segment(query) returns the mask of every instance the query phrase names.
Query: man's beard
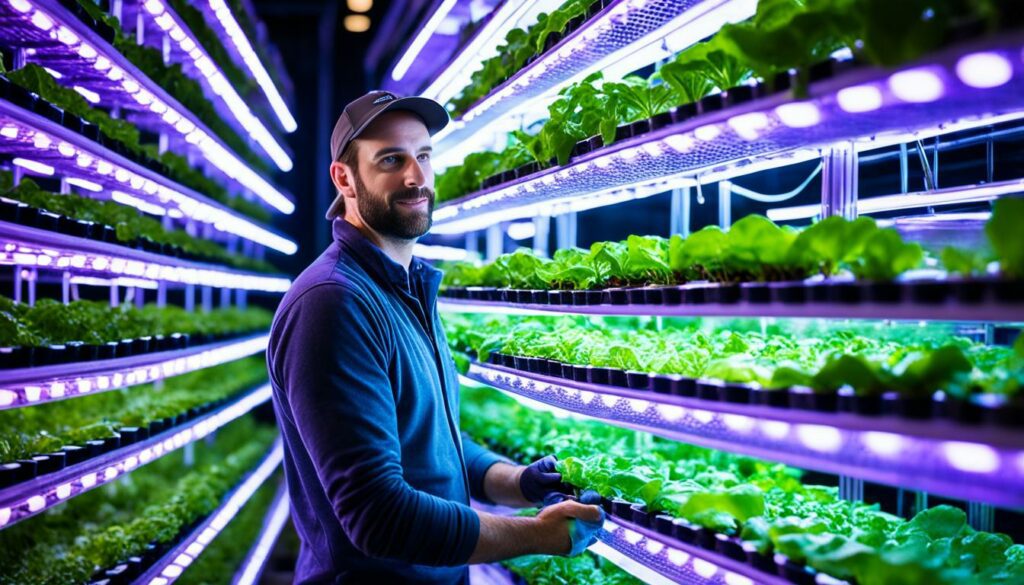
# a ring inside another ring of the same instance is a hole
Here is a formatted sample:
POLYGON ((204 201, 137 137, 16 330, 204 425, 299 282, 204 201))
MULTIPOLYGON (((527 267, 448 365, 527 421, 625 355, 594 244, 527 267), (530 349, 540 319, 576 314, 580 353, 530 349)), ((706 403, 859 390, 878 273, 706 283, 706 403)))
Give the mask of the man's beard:
POLYGON ((434 191, 426 187, 414 187, 388 193, 371 193, 357 173, 355 179, 357 208, 363 221, 374 230, 383 236, 397 239, 410 240, 417 239, 428 232, 432 224, 432 215, 434 208, 435 196, 434 191), (423 197, 427 197, 427 206, 426 213, 400 209, 399 201, 419 199, 423 197))

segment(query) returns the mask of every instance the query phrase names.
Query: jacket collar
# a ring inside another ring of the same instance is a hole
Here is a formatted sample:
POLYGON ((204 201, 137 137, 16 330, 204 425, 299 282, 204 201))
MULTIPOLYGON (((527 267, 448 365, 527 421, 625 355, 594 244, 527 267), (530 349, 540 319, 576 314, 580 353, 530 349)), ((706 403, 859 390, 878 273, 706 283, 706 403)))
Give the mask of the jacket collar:
POLYGON ((410 279, 415 279, 423 283, 423 288, 431 305, 435 301, 443 273, 421 259, 413 257, 408 271, 367 238, 353 225, 341 218, 335 218, 332 225, 333 236, 339 247, 357 262, 361 268, 379 282, 392 284, 407 292, 410 292, 410 279))

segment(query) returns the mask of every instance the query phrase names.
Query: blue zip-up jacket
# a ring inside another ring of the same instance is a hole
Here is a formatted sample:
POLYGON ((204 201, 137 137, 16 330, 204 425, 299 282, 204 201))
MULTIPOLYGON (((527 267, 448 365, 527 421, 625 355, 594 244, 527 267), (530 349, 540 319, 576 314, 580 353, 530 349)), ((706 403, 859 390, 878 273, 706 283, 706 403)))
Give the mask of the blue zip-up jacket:
POLYGON ((416 258, 408 272, 342 218, 333 222, 334 243, 298 277, 280 303, 270 334, 268 361, 275 408, 285 447, 285 469, 294 523, 302 542, 296 573, 296 583, 387 583, 468 584, 466 564, 479 538, 479 517, 468 506, 470 496, 483 500, 483 477, 490 465, 502 459, 459 434, 459 383, 435 304, 442 273, 416 258))

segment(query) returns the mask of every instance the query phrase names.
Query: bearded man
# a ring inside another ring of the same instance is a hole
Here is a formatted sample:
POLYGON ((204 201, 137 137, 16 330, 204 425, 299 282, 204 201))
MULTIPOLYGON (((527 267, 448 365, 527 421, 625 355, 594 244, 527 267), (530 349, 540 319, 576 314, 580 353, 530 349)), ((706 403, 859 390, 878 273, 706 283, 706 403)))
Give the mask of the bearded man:
POLYGON ((551 457, 520 467, 484 449, 459 432, 459 381, 435 304, 442 273, 412 255, 414 243, 429 230, 434 203, 431 137, 449 122, 443 106, 429 99, 372 92, 348 104, 332 132, 330 173, 338 194, 326 215, 333 223, 333 243, 297 279, 282 300, 271 329, 268 357, 274 404, 285 447, 285 470, 295 525, 301 540, 296 583, 393 583, 468 584, 467 564, 493 562, 522 555, 578 553, 588 544, 602 517, 601 509, 570 500, 548 506, 535 517, 504 517, 477 511, 469 506, 470 499, 516 507, 531 506, 556 489, 561 479, 551 457))

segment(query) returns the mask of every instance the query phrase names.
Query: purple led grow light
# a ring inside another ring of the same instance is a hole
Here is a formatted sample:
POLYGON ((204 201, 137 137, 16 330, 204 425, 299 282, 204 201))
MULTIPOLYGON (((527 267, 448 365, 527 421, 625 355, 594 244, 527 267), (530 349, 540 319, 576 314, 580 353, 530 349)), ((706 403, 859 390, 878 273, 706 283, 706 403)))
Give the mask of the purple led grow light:
POLYGON ((258 537, 232 580, 232 585, 253 585, 258 582, 273 547, 284 526, 289 519, 290 504, 286 488, 283 484, 279 489, 268 511, 258 537))
POLYGON ((71 178, 70 182, 94 192, 102 190, 125 194, 148 206, 142 210, 149 213, 162 212, 177 218, 187 218, 210 225, 218 230, 237 235, 286 254, 293 254, 298 250, 295 243, 244 217, 227 207, 145 168, 60 125, 6 101, 0 99, 0 152, 15 157, 21 157, 34 163, 26 170, 47 175, 54 174, 71 178), (44 164, 49 170, 40 170, 38 164, 44 164))
POLYGON ((993 427, 960 425, 945 421, 924 422, 882 417, 871 417, 699 400, 655 393, 564 380, 500 367, 473 363, 467 377, 496 388, 552 406, 630 428, 705 447, 750 455, 801 467, 915 489, 961 499, 1015 507, 1024 506, 1024 433, 993 427))
POLYGON ((808 101, 794 102, 788 93, 778 94, 691 118, 685 121, 602 148, 574 159, 566 166, 545 170, 513 184, 499 185, 445 205, 435 211, 433 232, 443 234, 471 231, 502 221, 544 213, 553 214, 615 203, 695 181, 711 182, 767 168, 819 157, 818 148, 852 140, 863 150, 1024 116, 1024 63, 1018 58, 1023 44, 1017 34, 955 46, 895 72, 865 67, 810 85, 808 101), (962 65, 979 59, 998 60, 1011 73, 980 79, 962 65))
POLYGON ((36 228, 0 221, 0 265, 27 266, 75 273, 134 278, 172 283, 269 292, 285 292, 290 285, 290 278, 260 275, 133 249, 124 246, 56 233, 36 228))
MULTIPOLYGON (((206 91, 206 95, 223 119, 231 121, 243 137, 247 135, 262 148, 279 169, 285 172, 292 170, 293 162, 288 153, 252 111, 247 103, 228 80, 221 69, 197 40, 195 35, 172 6, 161 0, 147 0, 137 3, 125 3, 122 18, 128 22, 142 22, 145 28, 144 39, 161 39, 168 37, 172 61, 180 63, 185 74, 200 83, 206 91)), ((161 48, 161 42, 150 43, 157 48, 161 48)))
POLYGON ((609 554, 602 544, 641 566, 653 570, 677 583, 691 585, 783 585, 790 582, 775 575, 759 571, 748 565, 699 547, 667 538, 655 532, 618 518, 609 518, 597 536, 600 542, 589 549, 617 564, 621 563, 616 555, 609 554))
POLYGON ((0 490, 0 528, 5 528, 103 484, 108 483, 137 468, 202 438, 243 415, 270 399, 272 392, 270 385, 264 385, 228 405, 183 425, 168 430, 146 440, 117 449, 105 455, 92 458, 59 471, 39 476, 35 479, 0 490))
POLYGON ((264 351, 269 338, 265 333, 247 338, 199 346, 181 350, 148 353, 138 356, 46 366, 0 370, 0 410, 22 407, 147 383, 230 362, 264 351))
POLYGON ((506 115, 523 109, 540 98, 556 93, 558 89, 595 71, 604 71, 607 78, 612 78, 661 60, 711 35, 726 23, 741 21, 754 15, 756 2, 749 0, 617 0, 531 64, 526 66, 472 107, 446 130, 435 137, 435 149, 439 154, 439 165, 454 163, 476 148, 473 138, 487 135, 487 127, 506 115))
POLYGON ((485 313, 521 315, 575 314, 580 315, 693 317, 768 317, 791 318, 868 319, 1010 322, 1024 321, 1024 303, 1011 304, 1003 303, 962 304, 952 301, 936 304, 921 304, 908 301, 896 304, 874 303, 867 302, 854 304, 808 302, 799 304, 790 304, 778 302, 759 304, 749 302, 664 305, 567 305, 507 304, 495 302, 458 299, 443 299, 438 301, 438 309, 448 312, 485 313))
POLYGON ((32 61, 35 55, 46 56, 42 63, 62 75, 62 83, 83 88, 102 100, 105 106, 121 108, 131 120, 155 132, 162 132, 188 146, 194 146, 196 152, 232 181, 251 191, 271 206, 286 214, 293 213, 295 206, 291 199, 258 174, 225 146, 218 137, 184 107, 140 71, 103 39, 74 16, 56 0, 0 0, 0 16, 5 24, 0 30, 0 37, 9 46, 26 47, 28 61, 32 61))
POLYGON ((136 583, 152 585, 168 585, 174 582, 202 552, 221 532, 264 482, 268 480, 283 460, 283 448, 279 438, 265 458, 235 489, 222 499, 221 505, 207 518, 136 580, 136 583))

